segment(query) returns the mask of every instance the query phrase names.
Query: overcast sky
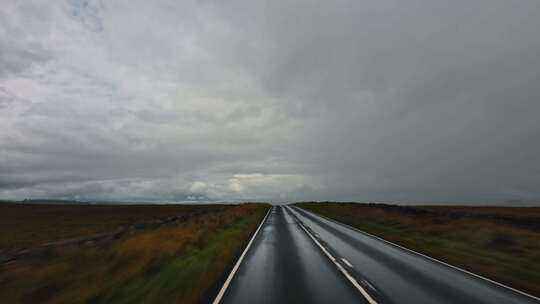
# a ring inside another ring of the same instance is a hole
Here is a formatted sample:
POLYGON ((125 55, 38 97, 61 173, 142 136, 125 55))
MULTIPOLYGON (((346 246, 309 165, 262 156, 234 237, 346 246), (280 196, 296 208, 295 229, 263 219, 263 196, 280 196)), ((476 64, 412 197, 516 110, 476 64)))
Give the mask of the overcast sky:
POLYGON ((203 200, 338 200, 424 202, 469 202, 540 199, 540 0, 340 0, 332 1, 248 0, 242 1, 114 0, 23 1, 0 0, 0 199, 43 198, 168 201, 203 200))

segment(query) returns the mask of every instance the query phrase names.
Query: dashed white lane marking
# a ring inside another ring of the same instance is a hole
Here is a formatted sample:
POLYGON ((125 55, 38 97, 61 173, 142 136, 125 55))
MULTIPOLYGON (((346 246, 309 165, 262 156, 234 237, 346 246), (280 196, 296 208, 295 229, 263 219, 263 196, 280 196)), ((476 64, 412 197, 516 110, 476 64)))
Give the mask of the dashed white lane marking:
POLYGON ((366 280, 362 280, 363 283, 372 289, 372 290, 377 291, 375 287, 370 283, 368 283, 370 282, 366 280))
POLYGON ((220 290, 218 294, 212 303, 213 304, 219 304, 224 295, 233 278, 239 267, 243 259, 254 240, 259 231, 265 222, 268 216, 274 207, 273 207, 268 210, 268 211, 255 232, 252 237, 242 254, 235 265, 231 271, 224 284, 220 290))
POLYGON ((352 268, 354 268, 352 264, 347 260, 345 258, 341 258, 341 259, 343 262, 344 263, 349 267, 352 268))
POLYGON ((403 250, 417 255, 429 260, 443 265, 453 269, 467 274, 482 280, 484 280, 493 284, 507 289, 529 298, 530 298, 540 302, 540 298, 519 290, 498 282, 490 279, 483 276, 469 271, 434 258, 413 250, 389 241, 382 238, 359 229, 332 219, 323 215, 316 214, 305 209, 294 206, 297 208, 313 215, 318 216, 332 222, 363 234, 385 243, 403 250))
MULTIPOLYGON (((338 263, 335 257, 330 254, 327 250, 312 234, 312 233, 307 230, 301 222, 299 226, 308 234, 308 235, 315 243, 325 254, 336 266, 342 273, 353 285, 364 297, 368 302, 370 304, 378 304, 357 281, 354 277, 349 274, 349 272, 338 263)), ((290 209, 290 206, 285 207, 290 209)))

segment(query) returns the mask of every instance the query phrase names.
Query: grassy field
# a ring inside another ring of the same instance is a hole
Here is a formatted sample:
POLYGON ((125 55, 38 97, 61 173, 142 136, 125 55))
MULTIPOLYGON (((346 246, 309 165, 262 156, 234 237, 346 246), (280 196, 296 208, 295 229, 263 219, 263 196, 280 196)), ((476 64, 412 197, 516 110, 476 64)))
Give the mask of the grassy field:
MULTIPOLYGON (((96 232, 102 233, 120 226, 135 226, 142 222, 160 223, 113 238, 107 238, 94 241, 58 246, 13 260, 0 266, 0 297, 4 303, 199 303, 211 296, 209 292, 219 280, 255 230, 270 206, 262 204, 248 204, 244 205, 176 206, 39 206, 44 209, 50 208, 58 210, 65 208, 64 212, 59 212, 59 218, 66 218, 67 227, 56 227, 49 238, 37 232, 34 239, 29 236, 23 244, 29 247, 45 240, 56 240, 60 237, 80 237, 68 230, 83 231, 83 235, 88 236, 96 232), (177 217, 176 221, 159 222, 164 218, 177 217), (99 219, 106 219, 106 223, 94 223, 99 219), (72 208, 86 208, 85 213, 72 208), (77 221, 69 217, 78 216, 81 221, 77 221), (118 214, 107 214, 112 210, 118 214)), ((49 214, 39 220, 35 227, 49 223, 58 226, 55 213, 42 210, 34 210, 35 214, 49 214)), ((27 236, 30 229, 6 226, 12 230, 27 236)), ((30 219, 35 217, 26 214, 14 222, 22 224, 22 218, 30 219)), ((15 242, 4 242, 12 247, 15 242)), ((27 225, 34 225, 31 220, 27 225)))
POLYGON ((299 203, 298 206, 347 224, 394 242, 453 264, 540 297, 540 208, 426 206, 404 207, 388 205, 341 203, 299 203))
POLYGON ((0 204, 0 250, 17 250, 29 248, 49 242, 68 239, 89 237, 98 234, 110 232, 120 227, 128 227, 136 224, 149 223, 174 216, 190 217, 196 214, 202 214, 209 211, 216 211, 228 208, 227 206, 217 205, 202 205, 198 206, 188 205, 68 205, 8 204, 0 204))

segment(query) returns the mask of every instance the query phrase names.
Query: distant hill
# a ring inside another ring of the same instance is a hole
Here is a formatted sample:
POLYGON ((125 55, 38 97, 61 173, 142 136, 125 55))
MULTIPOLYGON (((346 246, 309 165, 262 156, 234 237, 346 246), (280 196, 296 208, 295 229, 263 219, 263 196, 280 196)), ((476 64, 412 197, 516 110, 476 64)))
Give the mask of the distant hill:
POLYGON ((87 202, 83 202, 75 200, 70 200, 50 199, 26 199, 18 203, 27 204, 35 204, 56 205, 84 205, 88 204, 87 202))

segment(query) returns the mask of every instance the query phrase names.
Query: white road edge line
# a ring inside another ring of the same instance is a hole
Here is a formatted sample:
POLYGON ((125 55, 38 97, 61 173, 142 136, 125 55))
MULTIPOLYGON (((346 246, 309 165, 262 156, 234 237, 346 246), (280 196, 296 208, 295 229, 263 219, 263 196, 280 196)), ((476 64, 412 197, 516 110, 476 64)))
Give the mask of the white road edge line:
POLYGON ((347 260, 345 258, 341 258, 341 259, 348 267, 353 268, 354 268, 352 264, 347 260))
MULTIPOLYGON (((336 258, 331 255, 326 249, 301 223, 300 226, 308 235, 318 246, 325 254, 337 267, 353 285, 355 287, 356 287, 368 302, 370 304, 378 304, 357 281, 356 279, 349 274, 347 270, 343 268, 343 266, 337 262, 336 258)), ((285 207, 290 209, 289 205, 285 207)), ((300 220, 297 218, 298 222, 300 220)))
POLYGON ((524 296, 535 300, 540 301, 540 298, 498 282, 490 279, 481 275, 474 273, 453 265, 413 250, 402 246, 382 238, 359 229, 332 219, 323 215, 320 215, 302 208, 294 206, 313 215, 321 217, 338 224, 361 233, 401 249, 420 256, 432 261, 438 263, 480 279, 484 280, 496 285, 510 290, 524 296))
POLYGON ((242 261, 258 233, 261 228, 265 222, 270 212, 274 207, 271 207, 267 212, 265 216, 259 225, 243 252, 235 265, 231 271, 225 282, 216 297, 212 303, 213 304, 219 304, 222 299, 235 274, 237 271, 242 261))

